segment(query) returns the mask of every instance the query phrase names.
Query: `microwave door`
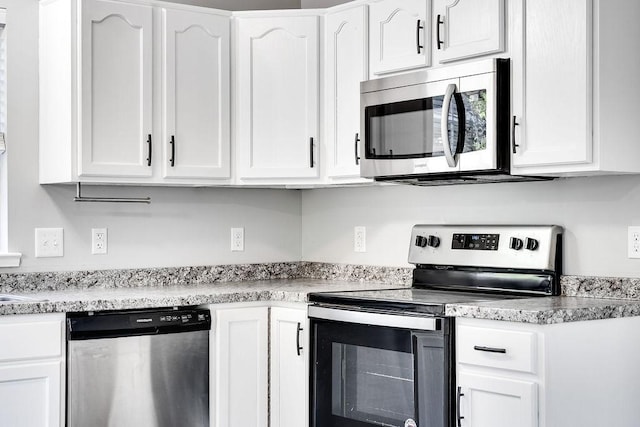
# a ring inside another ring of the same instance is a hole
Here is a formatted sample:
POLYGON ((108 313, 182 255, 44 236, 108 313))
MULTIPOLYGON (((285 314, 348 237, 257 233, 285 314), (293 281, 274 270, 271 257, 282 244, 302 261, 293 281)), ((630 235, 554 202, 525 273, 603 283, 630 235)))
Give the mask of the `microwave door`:
POLYGON ((447 91, 456 92, 460 79, 450 79, 436 82, 413 85, 366 93, 361 94, 363 138, 361 140, 361 175, 370 178, 377 177, 436 173, 459 172, 459 167, 456 161, 451 167, 451 158, 458 149, 457 142, 460 124, 458 116, 459 102, 456 101, 457 95, 451 95, 449 106, 449 121, 443 125, 443 107, 447 91), (452 141, 448 147, 452 153, 447 162, 445 145, 448 138, 452 141), (443 138, 443 132, 445 128, 454 135, 443 138))
MULTIPOLYGON (((462 145, 459 150, 460 171, 470 171, 493 170, 498 168, 497 159, 498 155, 497 130, 497 106, 498 96, 496 88, 496 73, 489 73, 460 78, 459 95, 463 104, 465 120, 465 127, 462 145)), ((508 119, 508 110, 506 114, 508 119)))

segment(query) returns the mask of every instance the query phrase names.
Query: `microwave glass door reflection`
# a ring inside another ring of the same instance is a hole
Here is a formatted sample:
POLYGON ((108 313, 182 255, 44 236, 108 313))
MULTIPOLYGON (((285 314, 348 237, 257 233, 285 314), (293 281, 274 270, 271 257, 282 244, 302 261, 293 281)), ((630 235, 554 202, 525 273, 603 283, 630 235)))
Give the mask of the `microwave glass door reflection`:
POLYGON ((403 427, 406 420, 415 417, 414 395, 413 354, 333 342, 332 347, 332 414, 349 419, 378 425, 403 427))
POLYGON ((461 93, 461 100, 464 106, 465 115, 464 132, 464 145, 461 151, 464 153, 485 150, 487 145, 487 109, 486 90, 475 90, 461 93))

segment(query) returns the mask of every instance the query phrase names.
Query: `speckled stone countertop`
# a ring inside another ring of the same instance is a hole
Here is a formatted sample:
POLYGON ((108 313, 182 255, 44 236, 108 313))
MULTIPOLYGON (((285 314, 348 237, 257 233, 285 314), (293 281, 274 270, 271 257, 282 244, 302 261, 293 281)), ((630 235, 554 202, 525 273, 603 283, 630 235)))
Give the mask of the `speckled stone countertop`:
POLYGON ((270 280, 191 285, 181 285, 154 287, 121 288, 117 287, 61 290, 23 293, 14 295, 30 297, 31 301, 10 302, 0 303, 0 315, 111 310, 195 305, 221 303, 265 301, 296 302, 305 302, 309 293, 314 292, 371 289, 386 289, 399 286, 388 282, 343 281, 312 279, 276 279, 270 280))
POLYGON ((640 315, 640 300, 558 296, 559 297, 545 297, 503 300, 458 304, 447 304, 445 314, 449 316, 507 321, 538 324, 551 324, 580 321, 627 317, 640 315))

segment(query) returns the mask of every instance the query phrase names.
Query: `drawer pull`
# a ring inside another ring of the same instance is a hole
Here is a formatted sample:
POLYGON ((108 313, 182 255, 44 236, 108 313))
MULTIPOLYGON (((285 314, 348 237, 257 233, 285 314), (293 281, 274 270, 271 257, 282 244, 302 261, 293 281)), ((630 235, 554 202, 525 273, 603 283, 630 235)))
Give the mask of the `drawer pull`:
POLYGON ((497 348, 481 346, 474 346, 474 350, 479 351, 485 352, 496 353, 506 354, 506 349, 502 348, 497 348))

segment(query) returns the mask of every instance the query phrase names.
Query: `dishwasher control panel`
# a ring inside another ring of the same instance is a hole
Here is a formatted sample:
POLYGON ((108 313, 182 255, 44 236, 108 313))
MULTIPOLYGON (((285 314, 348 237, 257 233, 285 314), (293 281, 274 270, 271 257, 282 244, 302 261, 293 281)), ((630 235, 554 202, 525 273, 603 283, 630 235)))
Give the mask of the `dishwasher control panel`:
POLYGON ((204 330, 209 330, 211 326, 211 316, 209 310, 195 307, 134 310, 71 313, 67 313, 67 339, 74 340, 108 338, 128 336, 176 333, 204 330))

